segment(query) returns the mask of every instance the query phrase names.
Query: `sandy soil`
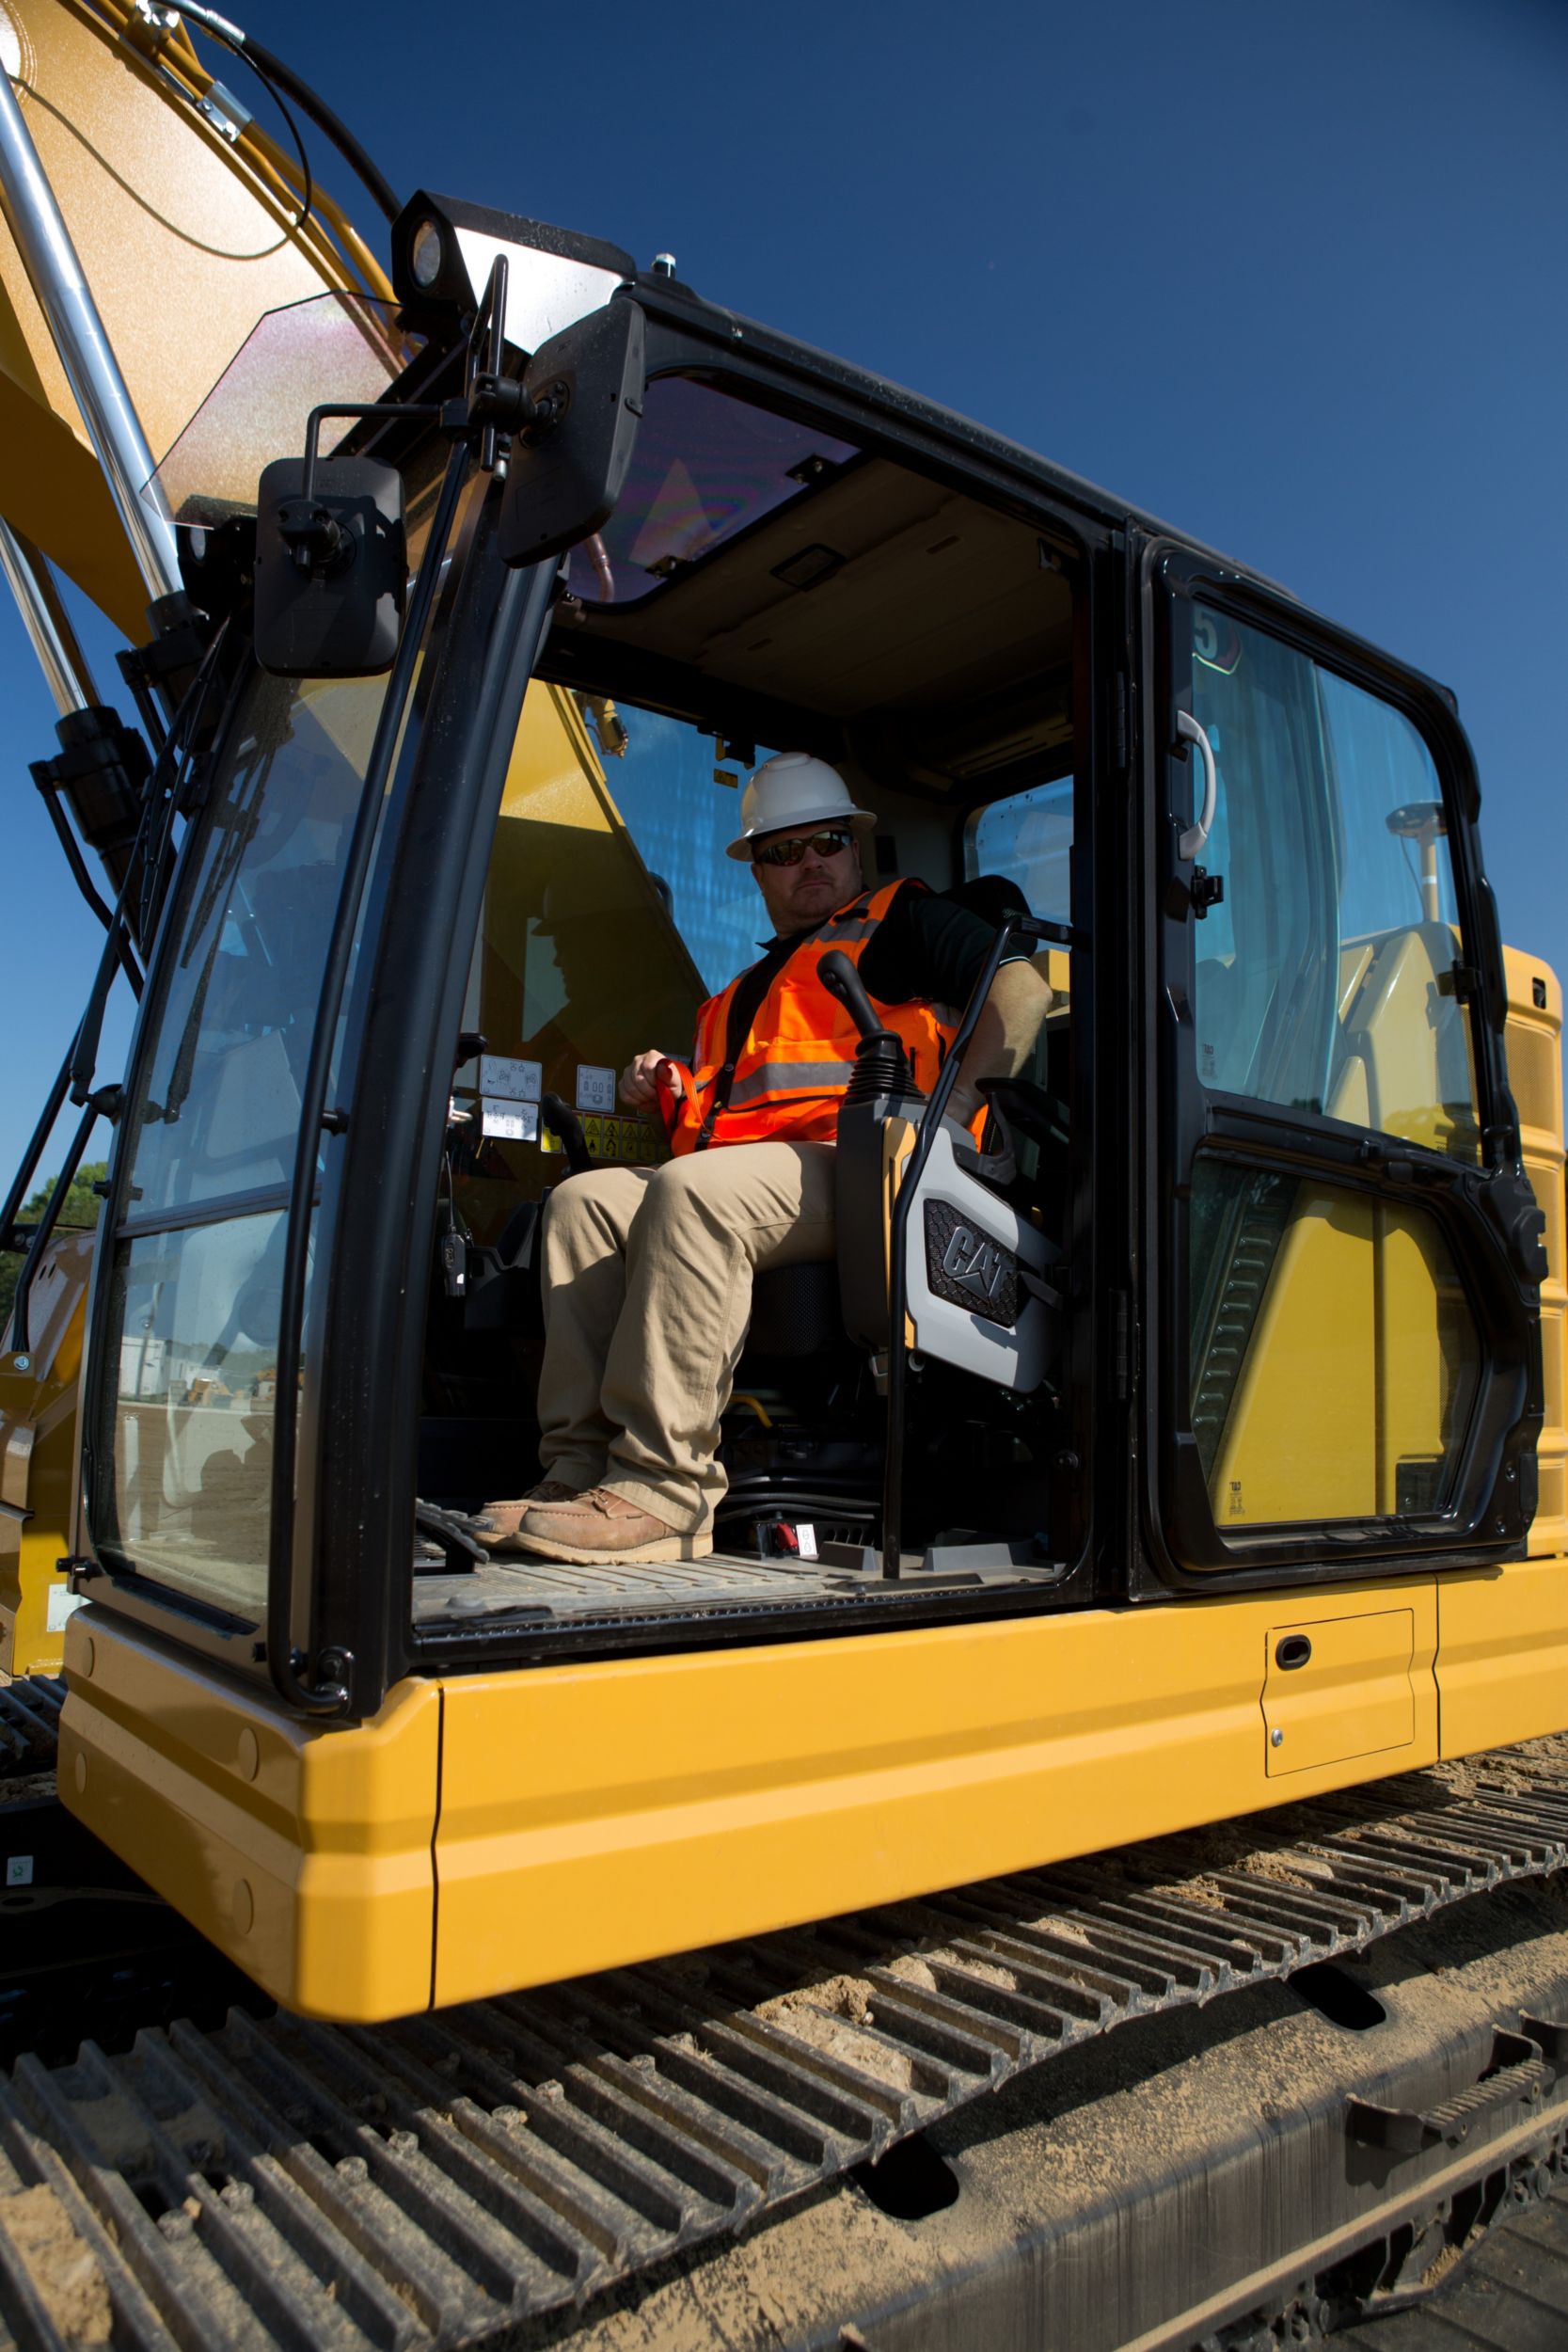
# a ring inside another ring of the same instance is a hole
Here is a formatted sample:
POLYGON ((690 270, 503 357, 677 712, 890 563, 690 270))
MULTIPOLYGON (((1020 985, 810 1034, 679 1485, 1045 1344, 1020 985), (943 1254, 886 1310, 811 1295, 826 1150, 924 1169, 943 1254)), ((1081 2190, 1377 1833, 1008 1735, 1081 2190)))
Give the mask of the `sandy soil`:
POLYGON ((112 2312, 106 2281, 91 2251, 73 2228, 55 2189, 41 2184, 0 2198, 0 2224, 21 2256, 33 2285, 55 2327, 66 2336, 83 2344, 107 2344, 111 2336, 112 2312))

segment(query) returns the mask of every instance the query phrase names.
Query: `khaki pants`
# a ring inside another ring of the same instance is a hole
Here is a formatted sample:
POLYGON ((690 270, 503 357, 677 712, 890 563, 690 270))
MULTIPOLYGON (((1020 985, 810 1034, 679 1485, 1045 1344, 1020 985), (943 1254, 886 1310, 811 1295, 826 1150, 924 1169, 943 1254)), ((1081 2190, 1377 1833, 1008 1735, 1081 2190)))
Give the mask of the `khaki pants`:
POLYGON ((539 1404, 542 1472, 582 1488, 607 1483, 683 1534, 706 1532, 727 1482, 713 1455, 750 1319, 753 1273, 833 1256, 834 1146, 774 1141, 722 1147, 681 1157, 657 1168, 608 1164, 566 1181, 550 1196, 542 1230, 546 1344, 539 1404))

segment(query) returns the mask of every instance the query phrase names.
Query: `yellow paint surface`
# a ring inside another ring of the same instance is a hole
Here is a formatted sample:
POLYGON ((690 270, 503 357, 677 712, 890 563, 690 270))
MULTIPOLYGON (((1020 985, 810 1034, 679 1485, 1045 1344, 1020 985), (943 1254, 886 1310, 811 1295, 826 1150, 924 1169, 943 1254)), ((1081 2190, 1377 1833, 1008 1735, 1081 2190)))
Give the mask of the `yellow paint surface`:
MULTIPOLYGON (((277 153, 254 127, 234 148, 87 11, 49 0, 8 0, 22 56, 17 95, 155 459, 161 460, 263 312, 356 281, 354 273, 315 230, 290 232, 291 203, 281 196, 268 158, 277 153)), ((54 346, 8 230, 0 224, 0 513, 60 564, 135 643, 145 635, 146 595, 86 437, 54 346)))
POLYGON ((1568 1561, 1516 1564, 1494 1575, 1315 1590, 1291 1610, 1277 1593, 665 1659, 642 1659, 402 1684, 368 1725, 304 1730, 265 1700, 84 1610, 69 1635, 61 1789, 71 1808, 276 1995, 310 2014, 366 2020, 485 1995, 1069 1857, 1355 1783, 1435 1758, 1452 1754, 1568 1726, 1568 1561), (1296 1676, 1273 1670, 1275 1645, 1293 1629, 1310 1634, 1313 1661, 1296 1676))
POLYGON ((1544 1398, 1544 1426, 1538 1442, 1539 1502, 1530 1535, 1530 1553, 1548 1557, 1568 1550, 1568 1237, 1565 1232, 1563 1105, 1561 1057, 1562 993, 1560 981, 1540 958, 1504 949, 1509 1005, 1505 1040, 1510 1080, 1520 1121, 1524 1166, 1544 1216, 1548 1274, 1542 1286, 1541 1311, 1544 1398))
POLYGON ((1437 1667, 1443 1756, 1455 1756, 1568 1728, 1568 1559, 1559 1557, 1511 1563, 1497 1570, 1445 1578, 1438 1594, 1440 1638, 1437 1667))
POLYGON ((286 2005, 304 2013, 339 2018, 387 2017, 429 2006, 434 1917, 431 1845, 437 1799, 439 1687, 412 1679, 396 1687, 374 1720, 347 1731, 303 1725, 193 1658, 177 1659, 90 1607, 71 1618, 67 1642, 68 1695, 60 1730, 59 1790, 65 1804, 175 1907, 286 2005))
MULTIPOLYGON (((1326 1761, 1274 1781, 1262 1706, 1266 1637, 1284 1620, 1278 1594, 673 1659, 615 1662, 451 1680, 446 1687, 438 1875, 436 2001, 442 2004, 752 1932, 1122 1843, 1367 1777, 1367 1762, 1326 1761)), ((1378 1769, 1395 1770, 1436 1756, 1433 1588, 1402 1583, 1336 1593, 1345 1621, 1369 1625, 1356 1669, 1370 1685, 1382 1673, 1409 1692, 1406 1742, 1380 1754, 1378 1769)))
MULTIPOLYGON (((1304 1621, 1283 1617, 1266 1636, 1263 1710, 1270 1741, 1267 1771, 1276 1778, 1412 1745, 1416 1725, 1415 1615, 1408 1608, 1364 1615, 1304 1621), (1277 1660, 1280 1643, 1291 1635, 1310 1642, 1310 1658, 1298 1668, 1282 1668, 1277 1660)), ((1423 1676, 1430 1674, 1433 1649, 1429 1641, 1421 1662, 1423 1676)))
POLYGON ((29 1368, 19 1372, 9 1352, 0 1357, 0 1670, 15 1675, 57 1673, 61 1670, 68 1592, 57 1563, 74 1549, 77 1470, 77 1409, 87 1289, 94 1241, 90 1233, 58 1232, 40 1263, 31 1294, 29 1368))

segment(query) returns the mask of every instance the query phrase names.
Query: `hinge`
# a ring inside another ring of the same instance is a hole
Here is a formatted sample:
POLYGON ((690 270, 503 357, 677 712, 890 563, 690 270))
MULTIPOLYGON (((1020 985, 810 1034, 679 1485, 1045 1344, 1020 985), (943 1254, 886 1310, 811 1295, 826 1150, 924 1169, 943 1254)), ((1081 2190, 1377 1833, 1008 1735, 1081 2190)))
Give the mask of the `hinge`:
POLYGON ((1113 1367, 1116 1397, 1124 1402, 1131 1395, 1132 1378, 1132 1361, 1130 1300, 1126 1292, 1113 1294, 1113 1367))

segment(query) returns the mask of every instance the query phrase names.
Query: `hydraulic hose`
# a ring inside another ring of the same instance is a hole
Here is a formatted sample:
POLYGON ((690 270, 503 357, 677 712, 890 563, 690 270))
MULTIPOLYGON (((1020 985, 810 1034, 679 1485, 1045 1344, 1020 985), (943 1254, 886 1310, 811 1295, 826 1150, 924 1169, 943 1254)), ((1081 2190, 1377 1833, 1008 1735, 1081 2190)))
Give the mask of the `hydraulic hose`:
POLYGON ((226 46, 250 60, 263 80, 274 84, 295 103, 349 164, 388 222, 395 221, 404 207, 388 181, 344 122, 284 60, 223 16, 193 0, 163 0, 173 12, 195 23, 226 46))

